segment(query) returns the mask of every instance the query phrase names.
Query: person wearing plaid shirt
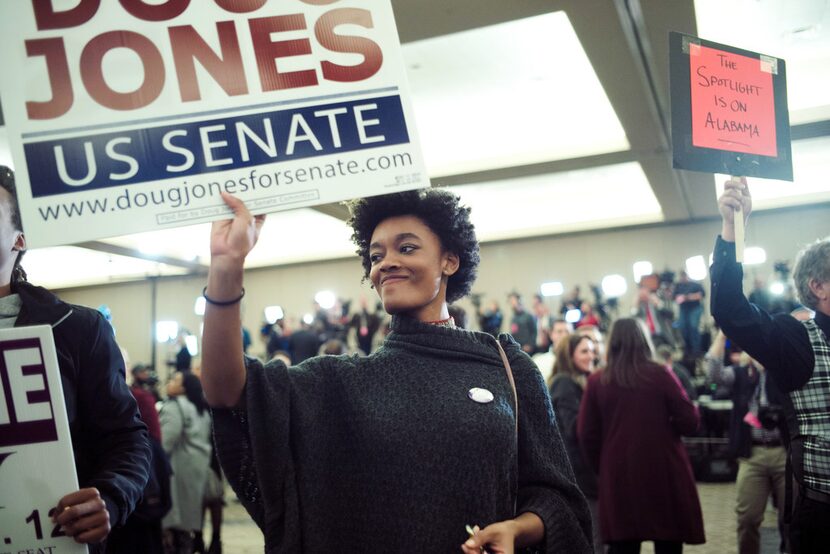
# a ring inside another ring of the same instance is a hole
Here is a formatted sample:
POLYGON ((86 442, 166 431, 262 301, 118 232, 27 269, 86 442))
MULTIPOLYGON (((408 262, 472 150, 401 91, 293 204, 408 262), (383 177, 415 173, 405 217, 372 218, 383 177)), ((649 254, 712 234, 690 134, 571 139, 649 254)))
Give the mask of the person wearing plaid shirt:
POLYGON ((736 260, 734 222, 736 211, 746 220, 752 209, 751 194, 744 178, 728 180, 718 205, 723 219, 722 232, 716 243, 711 271, 711 311, 716 321, 727 335, 764 366, 779 389, 786 395, 785 412, 788 434, 788 461, 797 484, 796 497, 792 502, 789 533, 791 553, 825 552, 830 542, 830 342, 830 237, 817 241, 799 254, 794 273, 795 284, 801 301, 815 312, 815 318, 800 322, 787 314, 770 315, 748 301, 743 294, 743 268, 736 260))

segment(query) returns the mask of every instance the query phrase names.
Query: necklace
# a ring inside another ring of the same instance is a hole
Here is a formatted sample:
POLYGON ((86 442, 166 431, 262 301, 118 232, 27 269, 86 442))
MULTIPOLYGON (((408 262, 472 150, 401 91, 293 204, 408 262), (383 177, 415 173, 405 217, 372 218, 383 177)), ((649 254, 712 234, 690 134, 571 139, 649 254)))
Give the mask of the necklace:
POLYGON ((449 318, 441 320, 430 321, 424 323, 441 327, 455 328, 456 326, 453 317, 449 317, 449 318))

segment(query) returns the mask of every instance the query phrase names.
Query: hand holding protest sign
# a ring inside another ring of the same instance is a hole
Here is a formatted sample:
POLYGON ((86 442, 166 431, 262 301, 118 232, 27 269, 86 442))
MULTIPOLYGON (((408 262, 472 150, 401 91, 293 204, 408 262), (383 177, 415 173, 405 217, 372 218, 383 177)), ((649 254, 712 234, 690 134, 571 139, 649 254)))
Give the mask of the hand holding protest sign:
MULTIPOLYGON (((63 506, 57 506, 62 499, 70 506, 79 492, 72 447, 53 336, 49 325, 0 330, 0 489, 3 493, 0 499, 0 552, 42 552, 52 554, 85 554, 88 547, 78 543, 64 531, 62 523, 76 521, 72 512, 63 515, 63 506)), ((99 532, 84 535, 84 531, 100 529, 100 522, 89 528, 88 520, 82 523, 78 538, 96 542, 106 537, 99 532)))
POLYGON ((745 237, 745 223, 751 213, 752 207, 751 197, 746 179, 742 177, 733 177, 724 184, 724 191, 718 200, 719 209, 723 219, 723 226, 721 235, 724 240, 736 243, 736 261, 743 262, 743 256, 745 237))
POLYGON ((223 219, 230 215, 221 193, 236 195, 258 214, 429 186, 418 143, 404 66, 390 0, 186 1, 158 3, 82 1, 69 8, 48 2, 7 2, 0 23, 0 50, 7 74, 21 77, 0 81, 0 92, 15 165, 22 216, 30 247, 41 247, 223 219))

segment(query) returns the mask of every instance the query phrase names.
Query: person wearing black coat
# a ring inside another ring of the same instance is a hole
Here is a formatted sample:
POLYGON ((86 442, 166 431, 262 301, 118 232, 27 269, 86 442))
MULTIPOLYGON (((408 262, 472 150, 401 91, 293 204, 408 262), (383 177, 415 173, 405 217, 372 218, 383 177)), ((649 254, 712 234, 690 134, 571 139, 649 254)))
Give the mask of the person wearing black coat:
POLYGON ((0 317, 0 327, 20 327, 46 324, 52 326, 80 490, 56 500, 58 512, 57 521, 66 535, 74 537, 77 542, 88 543, 92 554, 104 551, 104 543, 111 529, 124 524, 139 500, 148 478, 150 453, 146 427, 140 419, 136 403, 125 382, 125 364, 109 323, 95 310, 65 303, 47 290, 27 283, 20 261, 26 246, 17 203, 13 172, 0 166, 0 302, 4 308, 0 317))

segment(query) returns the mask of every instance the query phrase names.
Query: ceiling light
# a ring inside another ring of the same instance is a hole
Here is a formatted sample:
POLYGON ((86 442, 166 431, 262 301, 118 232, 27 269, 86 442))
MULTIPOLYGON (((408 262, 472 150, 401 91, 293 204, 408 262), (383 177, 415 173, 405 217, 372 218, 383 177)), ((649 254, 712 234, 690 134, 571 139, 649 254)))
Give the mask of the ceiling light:
POLYGON ((770 293, 777 296, 783 295, 785 290, 785 286, 783 282, 778 281, 771 284, 769 288, 770 293))
POLYGON ((653 272, 653 266, 651 262, 647 261, 638 261, 633 264, 633 268, 634 280, 636 283, 640 283, 641 278, 647 275, 651 275, 653 272))
POLYGON ((766 262, 767 257, 764 249, 760 247, 746 247, 744 251, 744 258, 743 265, 757 265, 766 262))
POLYGON ((582 315, 581 311, 578 309, 571 309, 566 312, 565 317, 566 322, 573 324, 577 323, 581 319, 582 315))
POLYGON ((610 298, 617 298, 623 295, 627 290, 627 283, 624 277, 618 274, 606 275, 602 280, 601 287, 604 294, 610 298))
POLYGON ((314 321, 314 317, 312 314, 308 313, 303 316, 303 322, 307 324, 307 325, 311 325, 314 321))
POLYGON ((558 281, 554 281, 550 282, 542 283, 541 288, 541 294, 546 297, 559 296, 563 294, 564 290, 563 284, 558 281))
POLYGON ((194 309, 194 313, 199 316, 203 316, 205 312, 206 300, 203 295, 196 298, 194 309))
POLYGON ((265 307, 264 312, 266 321, 272 325, 284 317, 284 312, 281 306, 276 305, 265 307))
POLYGON ((179 333, 179 324, 175 321, 164 320, 156 322, 156 338, 157 342, 167 342, 176 340, 179 333))
POLYGON ((191 356, 198 356, 198 344, 197 337, 193 335, 187 335, 185 338, 185 344, 187 349, 191 356))
POLYGON ((335 304, 337 299, 335 294, 331 291, 325 290, 317 293, 314 298, 315 302, 320 305, 321 309, 327 310, 331 309, 335 304))
POLYGON ((697 255, 687 259, 685 265, 687 274, 690 279, 698 281, 705 279, 707 275, 707 267, 703 255, 697 255))

